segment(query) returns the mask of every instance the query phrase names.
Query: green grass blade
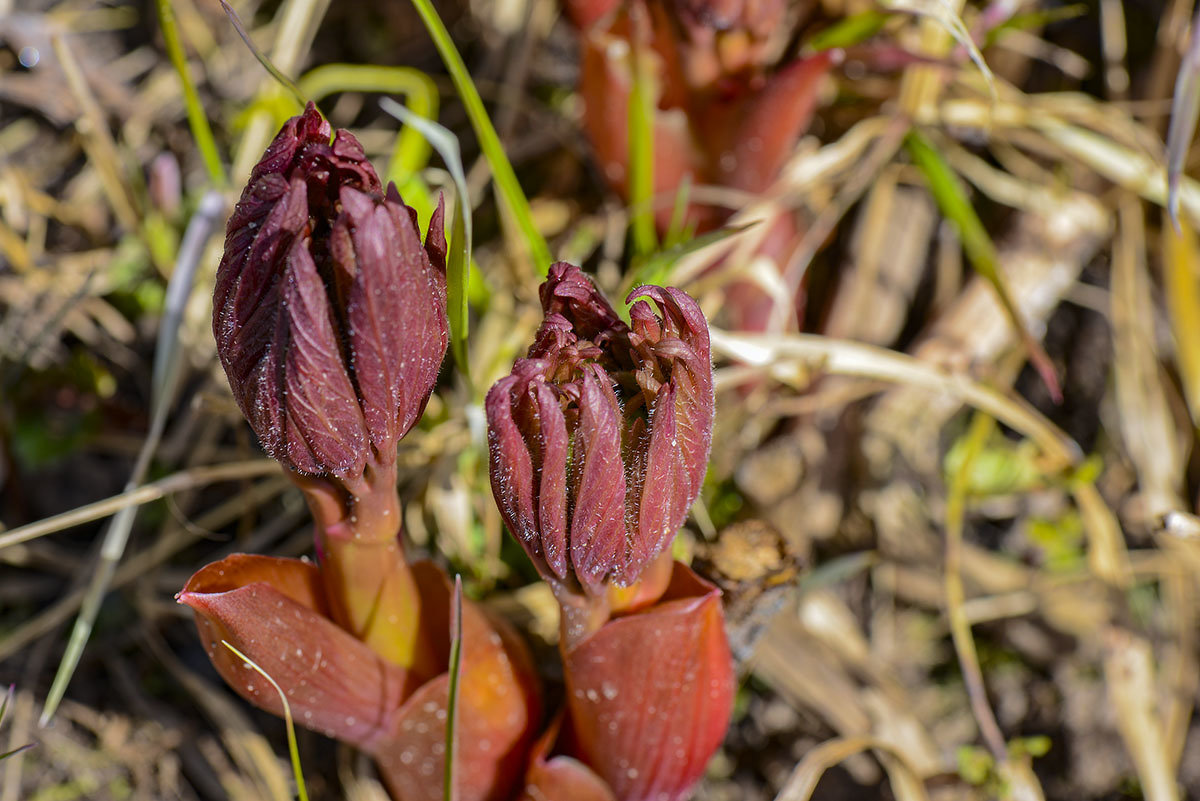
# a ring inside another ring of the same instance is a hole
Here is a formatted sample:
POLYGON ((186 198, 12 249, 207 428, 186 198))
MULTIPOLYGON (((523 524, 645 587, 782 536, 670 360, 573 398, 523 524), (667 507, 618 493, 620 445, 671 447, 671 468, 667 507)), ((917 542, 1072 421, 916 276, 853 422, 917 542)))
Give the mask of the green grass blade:
POLYGON ((468 286, 472 236, 471 208, 466 179, 457 138, 447 129, 435 122, 421 118, 389 98, 384 98, 379 102, 384 110, 424 136, 443 159, 455 183, 456 199, 452 213, 451 231, 446 269, 448 314, 450 329, 450 345, 452 354, 462 373, 469 379, 469 363, 467 357, 467 338, 469 326, 468 286))
POLYGON ((444 24, 429 0, 411 0, 430 34, 460 97, 491 169, 496 187, 506 206, 524 237, 535 267, 540 275, 548 274, 551 258, 549 247, 534 223, 528 201, 519 183, 472 79, 444 24))
POLYGON ((964 524, 972 464, 983 451, 995 424, 993 418, 976 411, 964 440, 961 461, 955 474, 947 476, 947 495, 945 507, 944 586, 946 613, 971 709, 983 740, 998 763, 1007 760, 1007 750, 1004 738, 990 706, 969 619, 964 609, 965 595, 962 577, 962 560, 964 524))
POLYGON ((881 31, 891 16, 877 10, 869 10, 856 14, 850 15, 816 34, 806 44, 806 49, 816 52, 859 44, 874 36, 881 31))
POLYGON ((216 145, 214 137, 190 76, 172 5, 170 0, 157 0, 157 8, 160 24, 169 58, 181 82, 185 107, 190 129, 212 183, 219 187, 225 187, 228 179, 216 145))
MULTIPOLYGON (((469 325, 468 293, 471 241, 471 219, 468 200, 462 194, 456 200, 453 211, 450 240, 450 248, 447 255, 447 301, 451 338, 451 350, 462 374, 470 381, 470 368, 467 351, 467 340, 469 325)), ((465 192, 466 188, 464 184, 459 191, 465 192)))
POLYGON ((630 169, 631 232, 635 258, 647 257, 658 249, 653 202, 654 198, 654 115, 656 102, 650 63, 644 43, 638 42, 633 45, 633 78, 628 103, 628 157, 630 169))
POLYGON ((15 690, 15 684, 10 684, 7 690, 3 701, 0 705, 0 725, 2 725, 9 706, 14 696, 15 690))
POLYGON ((222 639, 221 644, 244 662, 246 666, 255 671, 266 679, 277 692, 283 706, 290 759, 296 784, 299 801, 308 801, 308 797, 300 760, 293 718, 286 695, 272 677, 263 669, 226 640, 222 639))
POLYGON ((297 86, 290 78, 277 68, 267 55, 260 50, 249 35, 236 12, 225 0, 220 0, 221 6, 240 37, 259 62, 275 80, 289 92, 301 105, 305 105, 305 98, 297 86))
POLYGON ((688 224, 686 217, 692 188, 692 177, 690 173, 685 173, 677 188, 674 199, 671 218, 662 244, 668 248, 683 244, 695 234, 695 224, 688 224))
POLYGON ((0 754, 0 761, 3 761, 15 755, 33 747, 36 743, 28 743, 0 754))
MULTIPOLYGON (((126 546, 138 507, 126 507, 115 516, 105 532, 97 566, 90 579, 86 594, 72 630, 63 656, 47 696, 39 722, 42 727, 48 725, 64 696, 68 685, 77 667, 92 630, 102 602, 126 546)), ((133 478, 126 484, 126 491, 136 488, 148 466, 151 440, 149 436, 139 455, 133 478)))
POLYGON ((642 261, 634 271, 628 276, 621 289, 622 297, 638 286, 645 284, 665 285, 669 283, 672 269, 679 260, 689 254, 746 230, 757 223, 752 223, 745 225, 724 227, 710 231, 654 253, 642 261))
POLYGON ((461 671, 462 633, 462 585, 461 576, 456 575, 451 620, 451 647, 450 651, 445 754, 444 785, 443 801, 456 801, 457 795, 455 782, 456 726, 460 676, 461 671))
POLYGON ((911 158, 922 174, 931 193, 941 212, 956 228, 969 262, 975 271, 991 284, 1023 343, 1033 364, 1056 401, 1061 401, 1062 394, 1054 367, 1041 345, 1028 331, 998 270, 998 260, 994 245, 968 198, 957 176, 925 136, 914 130, 906 134, 905 145, 911 158))
POLYGON ((1089 12, 1086 4, 1079 3, 1071 5, 1052 8, 1037 9, 1024 13, 1016 14, 988 31, 982 44, 984 48, 989 47, 997 42, 1007 34, 1015 31, 1034 30, 1042 28, 1052 23, 1072 19, 1083 16, 1089 12))

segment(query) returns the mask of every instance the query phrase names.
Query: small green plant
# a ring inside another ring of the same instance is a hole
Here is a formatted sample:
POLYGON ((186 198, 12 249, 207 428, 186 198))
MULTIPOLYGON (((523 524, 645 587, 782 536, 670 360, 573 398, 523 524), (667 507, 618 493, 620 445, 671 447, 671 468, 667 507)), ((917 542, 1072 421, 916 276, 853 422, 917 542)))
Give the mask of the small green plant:
MULTIPOLYGON (((957 748, 956 759, 959 776, 970 785, 981 788, 990 797, 1004 798, 1009 796, 1008 783, 1001 768, 989 750, 981 746, 965 745, 957 748)), ((1020 762, 1043 756, 1048 753, 1051 747, 1051 738, 1042 735, 1012 739, 1008 744, 1008 757, 1010 761, 1020 762)))

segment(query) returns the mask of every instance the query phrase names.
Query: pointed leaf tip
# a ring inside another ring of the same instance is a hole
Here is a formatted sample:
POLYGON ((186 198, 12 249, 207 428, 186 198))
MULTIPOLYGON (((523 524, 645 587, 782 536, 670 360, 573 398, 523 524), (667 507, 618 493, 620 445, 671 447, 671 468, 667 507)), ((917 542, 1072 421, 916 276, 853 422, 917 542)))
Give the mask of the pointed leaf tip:
POLYGON ((679 801, 686 798, 724 737, 730 719, 735 682, 718 590, 678 562, 663 600, 646 610, 612 620, 564 655, 570 722, 577 757, 594 769, 623 801, 679 801), (629 670, 628 665, 654 666, 645 670, 629 670))

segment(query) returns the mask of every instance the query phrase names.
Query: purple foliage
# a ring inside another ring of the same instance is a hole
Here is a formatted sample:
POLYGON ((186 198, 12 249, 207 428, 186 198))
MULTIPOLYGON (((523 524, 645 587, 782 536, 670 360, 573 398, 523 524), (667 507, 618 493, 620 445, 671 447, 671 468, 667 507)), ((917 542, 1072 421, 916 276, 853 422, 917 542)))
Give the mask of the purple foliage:
POLYGON ((237 401, 267 452, 297 472, 348 478, 361 474, 369 458, 386 465, 394 461, 396 443, 419 418, 435 381, 448 342, 445 302, 445 251, 441 205, 433 217, 425 245, 420 242, 415 212, 404 204, 393 186, 384 189, 355 136, 342 129, 332 136, 329 124, 311 103, 302 115, 288 120, 255 168, 227 227, 225 250, 216 277, 213 326, 219 355, 237 401))
POLYGON ((566 581, 572 573, 586 591, 597 595, 609 581, 625 586, 636 581, 649 562, 669 545, 700 490, 709 454, 714 404, 708 325, 694 300, 678 289, 645 286, 629 295, 631 326, 625 324, 580 268, 558 262, 539 291, 545 318, 527 358, 516 361, 512 373, 497 383, 487 395, 493 490, 505 521, 544 575, 566 581))

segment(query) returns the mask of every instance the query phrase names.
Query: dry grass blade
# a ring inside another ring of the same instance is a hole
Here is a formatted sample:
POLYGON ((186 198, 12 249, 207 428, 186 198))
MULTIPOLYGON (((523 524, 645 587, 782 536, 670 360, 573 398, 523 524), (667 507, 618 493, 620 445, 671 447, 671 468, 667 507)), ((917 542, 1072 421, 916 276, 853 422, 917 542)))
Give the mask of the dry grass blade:
MULTIPOLYGON (((780 287, 779 298, 774 301, 768 330, 778 332, 784 330, 786 321, 793 316, 788 310, 792 306, 788 298, 793 298, 822 242, 830 235, 847 212, 876 181, 881 171, 891 162, 902 143, 908 126, 905 120, 896 118, 842 183, 835 200, 827 206, 812 224, 786 265, 784 271, 784 285, 780 287)), ((767 271, 768 279, 775 279, 775 269, 767 271)))
POLYGON ((889 745, 872 736, 857 736, 830 740, 810 750, 796 767, 774 801, 809 801, 821 777, 827 770, 854 755, 870 749, 876 749, 889 754, 894 759, 888 773, 895 771, 896 775, 891 777, 893 790, 900 801, 929 801, 923 785, 897 752, 893 751, 889 745), (905 777, 897 781, 898 776, 905 777))
MULTIPOLYGON (((868 345, 812 335, 769 336, 733 333, 714 328, 711 333, 713 350, 791 384, 797 382, 810 366, 826 373, 859 377, 917 387, 934 394, 950 395, 994 417, 1030 438, 1050 460, 1048 470, 1063 470, 1083 463, 1080 447, 1024 401, 999 392, 966 376, 897 352, 868 345)), ((1098 577, 1121 587, 1129 582, 1128 560, 1120 526, 1092 483, 1075 481, 1072 490, 1084 521, 1089 541, 1089 563, 1098 577)))
MULTIPOLYGON (((280 493, 287 484, 282 476, 262 481, 197 518, 193 527, 171 529, 150 546, 126 559, 116 570, 110 584, 110 589, 116 589, 145 574, 193 542, 201 532, 227 525, 247 511, 266 503, 280 493)), ((0 640, 0 663, 66 621, 79 609, 86 595, 86 589, 80 589, 58 599, 0 640)), ((259 465, 269 465, 274 473, 279 469, 277 463, 262 459, 259 465)))
MULTIPOLYGON (((1111 136, 1069 120, 1056 107, 1054 96, 1042 96, 1035 101, 1030 97, 1006 89, 998 103, 990 104, 980 99, 958 97, 944 101, 937 107, 926 108, 918 118, 920 122, 954 127, 959 126, 997 133, 1007 130, 1034 133, 1041 147, 1055 154, 1063 153, 1096 173, 1151 202, 1165 207, 1167 200, 1167 179, 1158 158, 1145 152, 1155 135, 1134 121, 1126 114, 1084 102, 1073 96, 1074 103, 1062 98, 1058 105, 1075 106, 1070 110, 1089 124, 1109 129, 1111 136), (1126 144, 1136 140, 1137 146, 1126 144)), ((1200 221, 1200 183, 1185 176, 1179 180, 1179 204, 1193 222, 1200 221)))
POLYGON ((0 534, 0 549, 108 516, 124 509, 158 500, 172 493, 184 491, 216 482, 238 480, 276 473, 281 469, 276 462, 265 458, 245 461, 193 468, 179 472, 112 497, 45 519, 0 534))
POLYGON ((1126 195, 1119 204, 1119 224, 1114 252, 1111 320, 1113 327, 1115 384, 1121 430, 1125 445, 1136 467, 1146 517, 1156 517, 1184 506, 1179 492, 1185 456, 1181 453, 1155 350, 1154 333, 1154 309, 1144 255, 1146 247, 1142 205, 1134 198, 1126 195))
POLYGON ((1147 801, 1177 801, 1180 797, 1167 752, 1162 722, 1157 711, 1157 693, 1153 655, 1149 642, 1122 629, 1112 628, 1106 632, 1104 670, 1110 701, 1116 713, 1120 733, 1133 760, 1147 801))
MULTIPOLYGON (((7 713, 13 701, 15 690, 15 686, 10 684, 2 702, 0 702, 0 725, 3 725, 7 713)), ((12 748, 7 751, 0 753, 0 762, 21 752, 33 746, 35 743, 26 743, 26 744, 12 748)))
POLYGON ((882 0, 881 5, 891 10, 902 11, 922 16, 934 22, 953 38, 966 52, 982 74, 990 90, 995 94, 995 79, 983 56, 965 25, 959 13, 962 3, 954 0, 882 0))
POLYGON ((713 328, 712 341, 714 350, 740 362, 760 368, 777 378, 794 377, 798 365, 809 364, 823 372, 898 383, 922 388, 935 393, 947 393, 997 418, 1031 438, 1061 470, 1082 460, 1078 446, 1023 401, 986 386, 961 373, 956 373, 895 351, 859 343, 806 334, 769 336, 735 333, 713 328))
POLYGON ((1200 552, 1185 543, 1167 541, 1164 545, 1168 555, 1191 551, 1192 560, 1183 554, 1163 578, 1163 591, 1172 619, 1173 637, 1166 647, 1161 670, 1167 688, 1163 720, 1164 742, 1171 772, 1178 773, 1185 751, 1195 705, 1194 700, 1200 685, 1200 655, 1197 651, 1196 631, 1198 606, 1197 579, 1200 575, 1200 552))
POLYGON ((59 35, 53 39, 53 45, 71 90, 83 111, 82 115, 76 122, 76 127, 82 138, 89 161, 96 170, 112 209, 126 230, 132 232, 139 229, 139 215, 128 187, 118 170, 125 161, 119 156, 116 146, 108 129, 104 114, 97 103, 79 65, 65 39, 59 35))

